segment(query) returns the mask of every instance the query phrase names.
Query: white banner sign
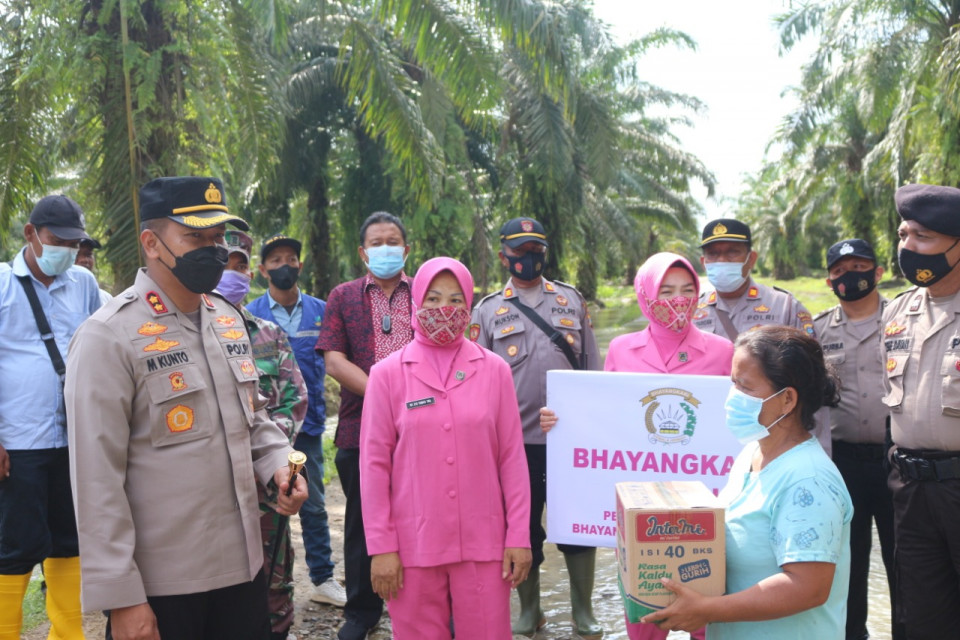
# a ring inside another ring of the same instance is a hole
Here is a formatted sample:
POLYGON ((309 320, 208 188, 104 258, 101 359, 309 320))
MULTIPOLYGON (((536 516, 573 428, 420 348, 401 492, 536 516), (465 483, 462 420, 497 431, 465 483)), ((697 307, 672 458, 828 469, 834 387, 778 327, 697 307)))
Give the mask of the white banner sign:
POLYGON ((615 373, 555 370, 547 372, 547 406, 556 412, 559 422, 547 435, 547 538, 550 542, 615 548, 615 483, 623 481, 699 480, 716 493, 723 488, 734 459, 742 448, 724 424, 724 403, 731 383, 728 377, 716 376, 615 373))

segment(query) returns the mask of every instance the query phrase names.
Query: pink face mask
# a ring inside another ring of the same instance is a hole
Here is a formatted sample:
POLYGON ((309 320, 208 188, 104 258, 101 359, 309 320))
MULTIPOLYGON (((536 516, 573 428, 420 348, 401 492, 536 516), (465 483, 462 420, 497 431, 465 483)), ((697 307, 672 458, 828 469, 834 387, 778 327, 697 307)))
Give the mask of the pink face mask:
POLYGON ((667 299, 647 300, 650 314, 650 320, 665 328, 680 333, 688 324, 692 315, 697 299, 685 296, 677 296, 667 299))
POLYGON ((424 335, 433 342, 440 346, 448 345, 463 336, 471 317, 470 311, 464 307, 445 306, 436 308, 422 308, 418 310, 416 316, 424 335))

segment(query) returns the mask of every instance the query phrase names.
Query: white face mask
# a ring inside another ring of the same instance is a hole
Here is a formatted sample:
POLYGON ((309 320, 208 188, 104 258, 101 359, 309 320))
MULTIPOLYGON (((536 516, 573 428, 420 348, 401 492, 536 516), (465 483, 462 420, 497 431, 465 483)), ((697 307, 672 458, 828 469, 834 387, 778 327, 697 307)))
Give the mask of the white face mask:
POLYGON ((765 398, 754 397, 740 391, 732 386, 725 403, 726 424, 742 446, 769 436, 769 429, 775 425, 786 416, 786 413, 766 427, 759 423, 759 417, 764 403, 787 389, 785 388, 765 398))
POLYGON ((37 264, 41 271, 47 276, 54 277, 63 273, 68 270, 74 263, 80 248, 75 248, 49 245, 41 243, 42 253, 41 255, 36 256, 37 264))
POLYGON ((735 291, 739 288, 746 282, 746 278, 742 275, 745 262, 711 262, 705 264, 705 268, 708 279, 717 291, 723 293, 727 293, 735 291))

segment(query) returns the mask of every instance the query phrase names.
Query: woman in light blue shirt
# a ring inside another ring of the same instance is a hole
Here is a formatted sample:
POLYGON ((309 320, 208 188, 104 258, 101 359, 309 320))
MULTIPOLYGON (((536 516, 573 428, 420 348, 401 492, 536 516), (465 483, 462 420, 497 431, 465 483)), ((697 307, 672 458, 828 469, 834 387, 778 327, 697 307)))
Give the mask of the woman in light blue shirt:
POLYGON ((820 345, 800 330, 781 326, 766 326, 741 334, 735 344, 731 378, 734 384, 726 401, 727 425, 745 446, 734 465, 721 497, 726 505, 726 595, 707 598, 674 581, 663 580, 678 596, 673 604, 642 619, 666 629, 691 630, 707 625, 708 639, 843 640, 850 559, 849 536, 853 507, 841 475, 810 432, 814 425, 813 414, 823 405, 837 404, 837 381, 826 370, 820 345))

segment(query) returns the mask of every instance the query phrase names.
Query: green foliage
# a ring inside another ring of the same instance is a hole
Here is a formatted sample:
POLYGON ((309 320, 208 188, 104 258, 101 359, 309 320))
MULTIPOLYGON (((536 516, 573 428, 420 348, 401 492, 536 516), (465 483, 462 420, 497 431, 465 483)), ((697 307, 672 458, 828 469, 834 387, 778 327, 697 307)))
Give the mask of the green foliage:
POLYGON ((592 298, 601 279, 631 273, 646 254, 695 236, 698 208, 690 195, 691 179, 713 188, 711 172, 681 148, 670 130, 702 107, 697 100, 644 83, 636 66, 646 52, 659 46, 696 46, 687 35, 663 28, 623 47, 615 45, 587 3, 569 0, 386 0, 374 3, 339 0, 230 0, 220 3, 179 0, 39 0, 7 3, 3 35, 0 98, 0 169, 11 177, 0 183, 0 233, 62 174, 88 213, 92 229, 106 244, 102 259, 118 289, 130 281, 139 263, 136 191, 153 176, 183 174, 222 176, 231 208, 246 215, 258 235, 283 230, 304 240, 305 286, 323 296, 338 282, 362 273, 355 236, 363 219, 375 210, 388 210, 406 219, 414 249, 409 268, 433 254, 456 255, 471 266, 482 289, 495 277, 496 231, 505 219, 523 214, 541 218, 550 234, 549 277, 577 277, 592 298), (671 109, 670 116, 648 116, 654 105, 671 109))
POLYGON ((960 185, 960 105, 956 70, 960 67, 960 41, 956 32, 960 17, 960 2, 904 2, 900 0, 831 0, 815 3, 796 3, 779 19, 782 47, 789 50, 804 37, 817 37, 818 47, 805 67, 801 85, 795 89, 801 106, 786 118, 774 142, 783 154, 757 175, 748 192, 740 197, 739 215, 760 224, 760 241, 771 253, 763 256, 777 273, 802 272, 817 266, 828 243, 843 237, 857 236, 874 243, 887 266, 895 270, 895 230, 899 221, 893 206, 893 192, 901 185, 912 182, 960 185), (788 237, 791 242, 779 242, 776 237, 788 237))

